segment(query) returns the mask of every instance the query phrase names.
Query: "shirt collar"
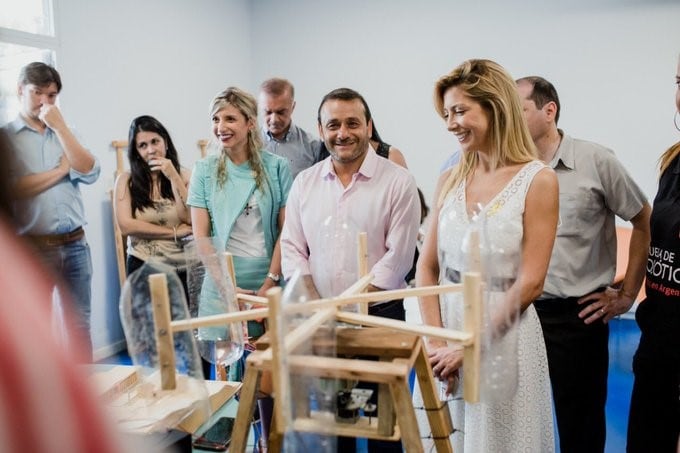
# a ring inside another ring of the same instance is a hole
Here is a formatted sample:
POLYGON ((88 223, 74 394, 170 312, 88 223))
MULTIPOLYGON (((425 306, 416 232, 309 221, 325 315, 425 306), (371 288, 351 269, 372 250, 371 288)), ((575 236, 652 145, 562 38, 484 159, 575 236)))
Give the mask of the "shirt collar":
POLYGON ((287 142, 292 138, 292 134, 294 134, 296 130, 296 127, 292 121, 291 122, 287 131, 283 138, 284 139, 279 140, 275 139, 267 129, 266 126, 263 126, 262 129, 266 138, 267 142, 275 141, 280 143, 287 142))
MULTIPOLYGON (((357 173, 365 178, 369 179, 375 175, 378 163, 378 159, 383 159, 376 154, 376 153, 369 144, 369 148, 363 161, 357 173)), ((322 178, 326 178, 330 176, 334 178, 337 177, 332 164, 333 160, 332 156, 328 156, 322 163, 323 166, 321 174, 322 178)))
POLYGON ((23 128, 27 128, 31 129, 30 127, 20 115, 18 115, 15 120, 12 121, 9 125, 8 129, 15 133, 15 134, 22 130, 23 128))
POLYGON ((574 155, 574 146, 572 137, 568 136, 559 128, 558 131, 562 137, 562 139, 553 159, 550 163, 550 166, 555 169, 560 162, 567 168, 573 170, 575 166, 574 163, 575 162, 574 155))
MULTIPOLYGON (((33 131, 40 134, 40 132, 35 129, 28 124, 21 115, 17 115, 17 116, 8 126, 8 130, 11 130, 15 134, 19 133, 21 130, 26 129, 33 131)), ((51 129, 49 127, 45 127, 45 134, 51 133, 51 129)))

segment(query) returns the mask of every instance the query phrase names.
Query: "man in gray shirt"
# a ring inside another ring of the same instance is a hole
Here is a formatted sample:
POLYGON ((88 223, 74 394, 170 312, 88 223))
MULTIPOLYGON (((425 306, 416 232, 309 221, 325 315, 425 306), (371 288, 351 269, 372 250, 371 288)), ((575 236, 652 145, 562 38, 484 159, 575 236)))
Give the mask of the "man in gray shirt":
POLYGON ((540 77, 525 77, 517 81, 526 119, 540 159, 555 170, 559 181, 560 222, 542 295, 534 304, 540 319, 546 345, 561 451, 565 453, 604 452, 606 432, 605 411, 608 365, 608 321, 630 309, 643 281, 649 240, 649 220, 651 209, 643 193, 611 151, 600 145, 570 137, 557 127, 560 110, 559 98, 553 84, 540 77), (616 264, 615 216, 633 224, 628 266, 621 288, 612 288, 616 264))
POLYGON ((259 107, 264 123, 262 130, 263 141, 267 151, 285 158, 289 161, 291 171, 293 178, 301 171, 320 161, 325 157, 321 155, 321 141, 292 123, 292 114, 295 108, 294 87, 287 79, 273 78, 262 82, 259 98, 259 107))

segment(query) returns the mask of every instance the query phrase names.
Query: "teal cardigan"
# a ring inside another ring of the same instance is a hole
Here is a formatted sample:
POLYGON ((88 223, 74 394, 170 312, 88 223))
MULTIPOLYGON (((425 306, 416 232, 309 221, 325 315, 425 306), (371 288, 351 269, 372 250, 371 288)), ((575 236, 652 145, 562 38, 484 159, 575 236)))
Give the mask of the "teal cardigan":
POLYGON ((227 179, 223 185, 219 186, 217 180, 217 170, 219 155, 211 155, 196 162, 191 178, 189 189, 188 205, 207 209, 211 223, 211 235, 219 238, 222 245, 226 245, 235 222, 244 209, 251 194, 255 193, 261 213, 267 254, 270 259, 279 234, 278 219, 279 210, 285 206, 292 180, 288 163, 285 159, 263 150, 260 154, 265 175, 262 191, 256 188, 254 175, 248 162, 237 166, 227 159, 227 179))

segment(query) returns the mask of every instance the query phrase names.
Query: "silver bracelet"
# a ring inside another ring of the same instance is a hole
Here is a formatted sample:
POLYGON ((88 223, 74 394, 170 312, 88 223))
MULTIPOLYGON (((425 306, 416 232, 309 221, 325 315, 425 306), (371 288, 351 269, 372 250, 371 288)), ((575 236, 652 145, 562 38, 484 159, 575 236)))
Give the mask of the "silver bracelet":
POLYGON ((173 226, 174 237, 174 241, 177 242, 177 227, 175 226, 173 226))

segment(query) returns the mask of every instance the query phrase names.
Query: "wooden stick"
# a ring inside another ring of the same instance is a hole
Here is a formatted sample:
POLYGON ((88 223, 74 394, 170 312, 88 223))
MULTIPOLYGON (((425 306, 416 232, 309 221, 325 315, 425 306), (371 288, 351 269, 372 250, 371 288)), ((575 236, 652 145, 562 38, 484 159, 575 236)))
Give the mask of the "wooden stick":
MULTIPOLYGON (((300 313, 362 302, 367 302, 389 300, 427 295, 461 291, 463 284, 449 284, 396 290, 372 292, 318 300, 305 303, 286 306, 283 310, 286 314, 300 313)), ((194 318, 185 320, 176 320, 171 323, 172 328, 176 331, 190 330, 195 328, 221 325, 248 320, 266 318, 268 314, 268 308, 260 308, 236 313, 220 314, 194 318)))
POLYGON ((407 333, 434 338, 443 339, 466 345, 471 344, 474 336, 466 331, 462 332, 446 328, 437 327, 426 325, 421 325, 409 324, 404 321, 402 321, 374 316, 347 312, 338 312, 335 317, 340 321, 358 325, 377 327, 384 327, 407 333))
MULTIPOLYGON (((285 342, 285 349, 286 353, 290 353, 301 344, 316 333, 317 329, 330 318, 335 316, 338 312, 335 306, 318 311, 312 316, 304 321, 293 330, 286 335, 285 342)), ((351 295, 364 290, 372 279, 372 275, 366 275, 341 293, 340 297, 351 295)), ((262 352, 262 357, 266 360, 271 360, 271 347, 262 352)))
POLYGON ((111 145, 114 149, 116 153, 116 166, 115 177, 121 174, 124 170, 124 153, 125 149, 128 145, 127 141, 115 140, 111 142, 111 145))
MULTIPOLYGON (((317 329, 327 321, 336 316, 336 310, 333 308, 320 310, 297 326, 294 330, 286 335, 285 338, 284 348, 282 348, 286 353, 290 353, 316 333, 317 329)), ((261 353, 265 360, 269 360, 272 356, 271 347, 261 353)))
MULTIPOLYGON (((230 252, 225 252, 224 254, 226 262, 227 271, 235 290, 237 286, 233 256, 230 252)), ((256 296, 254 295, 240 294, 236 294, 238 300, 264 305, 268 304, 268 299, 265 297, 256 296)))
POLYGON ((205 139, 201 139, 197 141, 197 146, 198 146, 201 158, 204 158, 207 154, 207 149, 206 149, 209 143, 209 141, 205 139))
MULTIPOLYGON (((397 379, 396 382, 390 384, 389 389, 393 399, 397 416, 397 420, 401 433, 401 439, 404 451, 416 453, 421 453, 424 451, 418 427, 415 411, 412 403, 412 399, 407 380, 409 374, 405 374, 397 379)), ((392 363, 403 363, 407 368, 410 368, 405 359, 394 359, 392 363)), ((380 413, 379 418, 383 415, 380 413)))
POLYGON ((202 327, 206 327, 226 325, 232 323, 258 319, 268 317, 269 312, 268 308, 261 308, 231 313, 225 313, 172 321, 171 326, 174 332, 190 330, 202 327))
POLYGON ((379 434, 377 429, 377 425, 374 418, 372 419, 366 416, 359 416, 357 421, 352 424, 336 422, 333 416, 326 413, 313 411, 308 417, 297 417, 294 422, 293 427, 294 431, 336 436, 352 437, 396 441, 400 441, 401 435, 398 426, 393 436, 387 438, 379 434))
POLYGON ((481 255, 480 238, 479 231, 475 230, 471 230, 469 240, 470 242, 468 246, 469 250, 469 254, 468 258, 470 267, 469 270, 473 272, 481 273, 482 271, 481 255))
POLYGON ((274 418, 277 425, 275 430, 281 433, 285 432, 285 428, 292 420, 291 402, 287 391, 290 387, 288 371, 284 367, 285 344, 282 345, 278 340, 283 337, 282 326, 279 321, 282 315, 280 311, 281 305, 281 293, 282 291, 280 287, 274 287, 267 291, 270 312, 269 325, 270 350, 272 355, 272 368, 271 366, 273 389, 273 396, 276 400, 274 407, 274 418))
POLYGON ((237 299, 240 300, 247 302, 250 302, 263 305, 267 305, 268 303, 268 299, 264 297, 257 296, 244 294, 238 294, 237 292, 237 299))
MULTIPOLYGON (((362 232, 358 234, 358 242, 357 246, 358 250, 358 277, 363 277, 368 275, 368 265, 367 232, 362 232)), ((359 313, 367 315, 368 313, 368 303, 359 303, 359 313)))
POLYGON ((231 280, 231 282, 234 288, 238 287, 237 286, 235 274, 235 270, 234 266, 233 255, 229 252, 224 252, 224 255, 226 263, 227 272, 231 280))
MULTIPOLYGON (((399 377, 407 375, 410 370, 407 364, 391 362, 380 362, 358 359, 349 359, 330 357, 322 357, 311 355, 290 355, 288 359, 288 366, 292 374, 322 378, 336 378, 354 380, 360 378, 369 382, 386 383, 396 382, 399 377)), ((262 360, 261 365, 267 367, 268 363, 262 360)), ((262 355, 256 358, 261 359, 262 355)))
POLYGON ((173 333, 171 325, 171 319, 170 306, 166 276, 165 274, 154 274, 149 276, 149 284, 151 299, 155 337, 160 368, 161 378, 161 390, 174 390, 176 387, 175 364, 175 359, 173 333))
POLYGON ((464 298, 464 331, 472 335, 472 342, 464 347, 464 365, 463 369, 464 379, 464 400, 470 403, 475 403, 479 401, 479 383, 480 373, 481 351, 482 309, 481 284, 481 274, 477 272, 468 272, 463 274, 464 298))
POLYGON ((228 451, 241 453, 246 452, 247 440, 251 427, 251 423, 256 405, 256 396, 259 386, 262 374, 262 370, 258 369, 251 359, 259 353, 255 352, 250 355, 246 361, 246 367, 243 380, 243 385, 240 391, 239 401, 236 418, 232 434, 231 444, 228 451))
MULTIPOLYGON (((117 221, 114 214, 113 219, 113 225, 115 246, 116 252, 118 276, 119 276, 120 289, 122 290, 127 277, 125 266, 126 266, 125 249, 125 242, 117 221)), ((112 191, 111 196, 111 200, 114 205, 115 203, 114 195, 112 191)))
POLYGON ((414 297, 428 295, 436 295, 444 293, 462 291, 462 284, 447 284, 413 288, 408 288, 397 290, 391 290, 371 292, 332 298, 321 299, 303 304, 296 304, 285 308, 287 313, 298 312, 302 312, 324 308, 330 306, 340 306, 350 304, 367 302, 386 301, 403 298, 414 297))
POLYGON ((373 279, 375 277, 371 274, 367 274, 362 276, 353 284, 349 287, 344 290, 338 297, 343 297, 361 293, 366 289, 373 279))
POLYGON ((430 428, 436 449, 438 453, 454 453, 449 438, 450 434, 453 430, 448 404, 446 401, 440 401, 431 366, 421 338, 419 339, 416 354, 415 368, 425 410, 427 415, 430 428))

